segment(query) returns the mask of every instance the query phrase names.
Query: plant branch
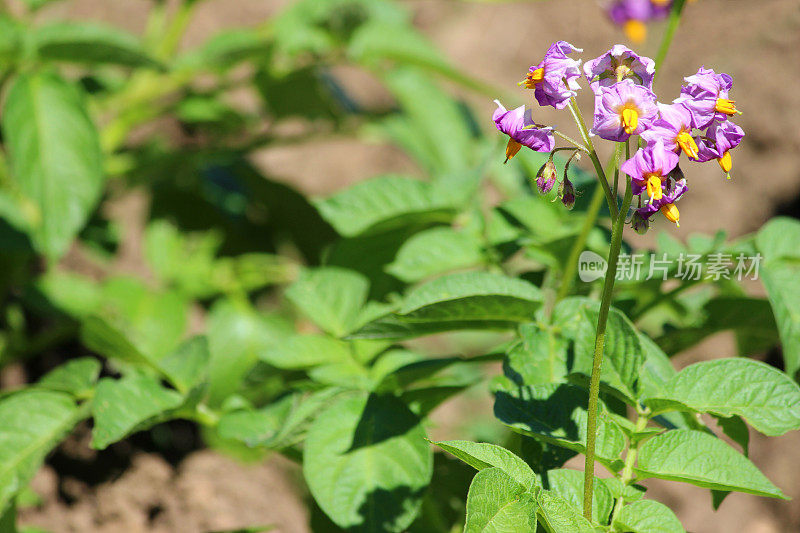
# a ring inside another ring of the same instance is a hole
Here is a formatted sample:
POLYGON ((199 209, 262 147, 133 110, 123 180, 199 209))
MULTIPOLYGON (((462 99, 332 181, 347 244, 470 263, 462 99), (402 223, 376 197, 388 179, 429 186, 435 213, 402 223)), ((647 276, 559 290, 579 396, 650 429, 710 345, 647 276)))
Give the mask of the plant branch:
POLYGON ((632 199, 631 180, 629 176, 626 181, 626 189, 621 210, 614 222, 606 272, 598 319, 588 402, 587 425, 587 435, 584 480, 584 516, 591 521, 592 507, 597 420, 600 374, 604 348, 606 327, 616 275, 618 261, 626 215, 632 199))
POLYGON ((585 123, 576 102, 574 96, 569 102, 568 106, 579 130, 583 141, 585 145, 588 149, 588 153, 593 164, 602 188, 605 194, 612 220, 616 220, 618 211, 617 203, 611 192, 608 180, 599 159, 585 123))
POLYGON ((664 61, 674 37, 676 30, 679 25, 682 13, 686 0, 675 0, 672 7, 667 24, 655 61, 655 72, 654 76, 657 76, 664 61))
MULTIPOLYGON (((561 284, 557 293, 556 302, 560 301, 568 296, 573 286, 580 256, 586 245, 589 235, 596 224, 604 196, 605 196, 602 187, 597 187, 594 191, 585 215, 584 222, 580 232, 573 244, 566 262, 561 284)), ((607 166, 606 173, 609 174, 618 169, 622 146, 618 145, 607 166)))
MULTIPOLYGON (((639 440, 634 440, 629 446, 620 478, 623 488, 629 485, 634 478, 633 469, 637 458, 638 452, 639 440)), ((609 523, 614 531, 614 522, 624 506, 625 501, 624 493, 616 500, 609 523)), ((635 429, 636 433, 642 431, 647 427, 648 417, 639 414, 637 420, 635 429)))

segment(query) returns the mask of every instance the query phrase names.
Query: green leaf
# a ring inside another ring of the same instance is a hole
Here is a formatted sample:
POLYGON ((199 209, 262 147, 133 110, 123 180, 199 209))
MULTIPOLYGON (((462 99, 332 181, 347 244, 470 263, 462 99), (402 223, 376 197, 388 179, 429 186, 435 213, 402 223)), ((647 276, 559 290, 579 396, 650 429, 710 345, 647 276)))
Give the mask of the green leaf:
POLYGON ((229 69, 245 60, 262 55, 266 56, 269 49, 269 41, 259 31, 248 28, 237 28, 223 31, 213 36, 198 49, 189 52, 177 60, 177 67, 201 68, 203 67, 212 68, 229 69))
MULTIPOLYGON (((601 370, 601 383, 620 394, 629 403, 636 405, 636 396, 634 392, 640 369, 644 362, 644 355, 640 340, 640 336, 628 319, 618 310, 611 308, 609 312, 605 336, 604 353, 601 370)), ((592 361, 594 353, 598 313, 592 309, 584 309, 579 331, 575 343, 575 364, 572 370, 590 377, 592 370, 592 361)))
POLYGON ((49 372, 38 381, 37 387, 45 388, 50 390, 68 393, 74 396, 83 396, 92 389, 100 373, 102 365, 97 359, 89 357, 84 357, 69 361, 49 372))
POLYGON ((26 4, 30 10, 34 11, 39 9, 45 6, 45 5, 54 3, 62 0, 22 0, 24 4, 26 4))
POLYGON ((735 331, 740 356, 759 354, 771 348, 778 343, 778 331, 770 304, 766 299, 723 295, 707 301, 698 312, 704 319, 699 322, 664 333, 658 340, 659 345, 670 353, 678 353, 699 343, 704 339, 715 333, 723 331, 735 331))
POLYGON ((716 417, 718 423, 724 434, 728 436, 732 440, 741 446, 743 454, 747 457, 749 457, 749 431, 747 426, 741 417, 737 416, 730 417, 716 417))
POLYGON ((37 289, 54 305, 72 317, 78 318, 90 315, 97 310, 101 304, 102 298, 101 288, 98 283, 85 276, 69 272, 51 269, 36 280, 35 284, 37 289))
POLYGON ((405 282, 412 283, 448 271, 479 265, 484 261, 480 241, 472 236, 464 232, 458 232, 449 227, 438 227, 420 232, 409 239, 400 249, 395 259, 385 270, 405 282))
POLYGON ((353 339, 377 339, 398 340, 417 337, 449 331, 462 330, 506 330, 512 328, 513 324, 507 321, 487 320, 464 320, 456 322, 449 321, 423 322, 407 321, 403 316, 394 314, 384 316, 366 324, 346 338, 353 339))
POLYGON ((138 375, 130 375, 117 380, 105 377, 99 381, 92 404, 92 414, 94 419, 91 446, 96 449, 104 449, 111 444, 123 439, 130 434, 147 428, 170 417, 175 409, 183 405, 184 399, 178 392, 165 388, 153 377, 138 375))
MULTIPOLYGON (((476 143, 471 131, 471 126, 464 111, 452 97, 440 89, 430 76, 421 70, 410 68, 397 68, 385 72, 383 77, 387 87, 397 99, 403 114, 399 117, 391 117, 410 133, 411 137, 400 138, 402 146, 434 175, 452 174, 457 175, 466 173, 473 168, 476 161, 476 143)), ((447 192, 451 195, 459 195, 462 191, 452 189, 447 192)), ((405 44, 395 43, 401 47, 405 44)))
POLYGON ((332 335, 339 337, 348 333, 357 325, 362 308, 366 301, 369 290, 369 280, 364 276, 354 271, 335 267, 324 267, 302 272, 298 280, 287 289, 286 296, 290 301, 318 326, 332 335))
POLYGON ((786 499, 782 492, 763 475, 752 462, 718 438, 705 432, 692 430, 671 430, 650 439, 640 448, 638 462, 635 472, 642 478, 656 478, 690 483, 705 488, 743 492, 752 494, 786 499))
POLYGON ((330 388, 307 395, 296 393, 285 397, 259 410, 244 410, 225 413, 220 419, 217 430, 222 438, 238 440, 251 447, 263 447, 273 449, 281 449, 296 443, 305 429, 309 420, 329 403, 341 391, 330 388))
POLYGON ((644 353, 644 361, 639 371, 638 389, 641 396, 645 398, 661 395, 667 382, 677 374, 669 358, 659 346, 652 340, 644 334, 640 334, 640 343, 644 353))
POLYGON ((522 324, 519 329, 520 342, 515 345, 508 351, 504 369, 505 374, 513 381, 520 385, 532 385, 562 382, 568 373, 569 346, 567 340, 553 331, 541 329, 535 324, 522 324))
MULTIPOLYGON (((583 503, 584 475, 582 471, 567 469, 555 469, 547 471, 547 477, 549 485, 549 490, 571 503, 575 509, 582 509, 583 503)), ((593 487, 592 518, 596 523, 607 524, 614 504, 614 499, 605 484, 596 477, 593 487)))
POLYGON ((210 353, 208 403, 213 406, 221 405, 228 396, 238 390, 248 372, 257 364, 259 355, 275 343, 293 332, 292 324, 275 316, 265 316, 258 313, 248 305, 222 299, 213 305, 208 317, 207 332, 210 353))
POLYGON ((654 500, 641 500, 628 505, 624 506, 615 521, 614 525, 617 530, 633 533, 686 533, 680 522, 670 508, 654 500))
POLYGON ((786 375, 765 363, 748 359, 721 359, 701 362, 686 367, 667 383, 663 394, 644 402, 653 409, 654 414, 668 410, 689 410, 723 417, 740 416, 756 429, 769 436, 781 435, 791 430, 800 429, 800 387, 786 375))
POLYGON ((181 393, 186 394, 192 389, 204 383, 208 377, 208 368, 210 357, 209 345, 207 339, 202 336, 196 336, 184 342, 173 352, 160 361, 160 368, 170 381, 181 393))
POLYGON ((781 341, 785 369, 787 374, 794 376, 800 368, 800 267, 788 264, 777 263, 761 269, 761 279, 767 292, 778 327, 781 341))
POLYGON ((416 66, 434 72, 472 89, 489 94, 496 94, 491 88, 448 64, 440 52, 422 35, 410 25, 392 24, 376 22, 364 25, 353 34, 348 51, 349 55, 356 61, 372 66, 388 59, 399 63, 416 66))
POLYGON ((91 350, 111 359, 115 359, 138 366, 158 368, 158 364, 140 352, 127 338, 122 332, 100 317, 94 316, 89 316, 82 321, 80 334, 82 343, 91 350))
POLYGON ((494 320, 513 322, 525 322, 533 319, 533 315, 543 299, 537 287, 523 280, 486 272, 469 272, 448 275, 438 278, 415 289, 404 299, 399 312, 405 320, 427 322, 433 321, 494 320))
POLYGON ((394 175, 387 175, 374 178, 360 182, 330 197, 314 202, 322 217, 328 222, 343 236, 351 237, 368 233, 377 233, 400 227, 411 225, 419 226, 436 222, 449 222, 455 214, 455 208, 446 198, 437 196, 431 183, 394 175))
POLYGON ((28 485, 46 456, 83 416, 69 395, 57 392, 38 390, 25 390, 7 397, 0 401, 0 482, 0 509, 4 509, 13 496, 28 485))
POLYGON ((515 481, 529 490, 540 484, 536 475, 526 462, 510 451, 500 446, 487 443, 481 443, 453 440, 435 442, 435 444, 479 471, 495 467, 501 469, 515 481))
POLYGON ((185 297, 174 291, 155 291, 149 288, 140 279, 124 277, 115 277, 106 281, 103 291, 102 313, 97 313, 122 332, 125 336, 139 351, 152 360, 158 361, 176 349, 183 339, 187 326, 189 305, 185 297))
POLYGON ((352 338, 401 338, 462 329, 499 329, 510 328, 521 322, 531 321, 543 298, 538 288, 524 280, 486 272, 467 272, 447 275, 429 282, 411 291, 403 301, 398 314, 380 318, 352 334, 352 338))
POLYGON ((149 56, 142 46, 137 37, 118 28, 96 23, 89 23, 72 21, 54 23, 36 29, 33 33, 32 37, 40 58, 61 61, 66 61, 93 65, 100 64, 113 64, 131 67, 139 67, 164 68, 157 61, 149 56))
MULTIPOLYGON (((514 430, 543 441, 581 453, 585 450, 587 416, 586 406, 587 395, 584 389, 575 386, 563 384, 551 384, 517 387, 510 387, 506 390, 500 389, 495 392, 495 416, 514 430)), ((624 433, 608 417, 603 409, 598 415, 598 428, 596 450, 598 460, 614 471, 621 467, 619 457, 625 445, 624 433)))
POLYGON ((475 475, 467 496, 465 533, 528 533, 536 530, 536 515, 537 505, 535 496, 503 470, 499 468, 491 467, 480 471, 475 475))
POLYGON ((321 365, 349 361, 353 361, 348 343, 323 335, 292 335, 281 340, 259 353, 259 358, 273 366, 283 369, 305 369, 321 365))
POLYGON ((800 224, 798 220, 786 217, 777 217, 772 219, 760 229, 756 236, 755 243, 758 250, 764 257, 766 266, 783 259, 800 259, 800 224))
POLYGON ((539 515, 543 526, 548 533, 594 533, 603 532, 602 528, 596 527, 582 516, 581 512, 576 508, 567 500, 551 491, 545 490, 539 495, 539 515))
POLYGON ((312 494, 323 511, 340 527, 365 532, 381 531, 398 532, 405 530, 413 521, 419 510, 424 490, 431 478, 433 465, 432 454, 419 419, 400 401, 393 397, 362 394, 341 398, 320 413, 308 431, 303 458, 303 472, 312 494))
POLYGON ((83 99, 76 89, 54 74, 42 73, 25 73, 17 77, 7 95, 2 120, 2 132, 11 161, 12 175, 21 192, 31 200, 38 213, 32 236, 35 248, 53 259, 60 257, 66 251, 74 237, 85 223, 99 198, 103 182, 103 161, 97 132, 87 113, 83 99))

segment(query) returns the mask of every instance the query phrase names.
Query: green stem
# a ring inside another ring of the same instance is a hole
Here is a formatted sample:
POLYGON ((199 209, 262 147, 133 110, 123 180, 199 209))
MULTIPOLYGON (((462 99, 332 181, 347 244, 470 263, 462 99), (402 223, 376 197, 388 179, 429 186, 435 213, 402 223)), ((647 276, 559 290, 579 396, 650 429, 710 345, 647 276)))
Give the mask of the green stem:
POLYGON ((564 134, 554 129, 553 133, 557 136, 570 143, 576 148, 586 153, 589 153, 589 150, 579 142, 564 134))
MULTIPOLYGON (((630 484, 634 477, 633 469, 635 465, 638 453, 639 440, 634 440, 630 445, 625 460, 623 469, 620 476, 620 481, 622 482, 623 488, 630 484)), ((625 500, 623 494, 616 500, 609 522, 614 532, 614 522, 624 506, 625 500)), ((642 431, 647 427, 648 417, 640 414, 637 420, 635 429, 636 433, 642 431)))
POLYGON ((679 25, 682 13, 686 0, 675 0, 672 7, 666 29, 661 42, 655 61, 655 76, 657 76, 664 61, 674 37, 676 30, 679 25))
MULTIPOLYGON (((605 193, 601 187, 597 187, 594 192, 586 212, 584 222, 580 232, 573 244, 566 262, 562 282, 556 297, 556 302, 560 301, 568 296, 573 286, 580 256, 585 247, 592 229, 595 227, 605 193)), ((618 173, 619 160, 621 156, 622 145, 618 144, 613 155, 608 164, 606 172, 611 173, 613 167, 618 173)))
POLYGON ((600 373, 603 356, 606 327, 615 280, 626 215, 631 203, 632 197, 631 181, 629 176, 626 181, 626 189, 621 210, 614 222, 608 260, 599 313, 597 326, 589 393, 587 420, 587 434, 584 481, 584 516, 590 521, 592 514, 592 506, 595 454, 600 373))
POLYGON ((575 121, 593 164, 603 191, 605 194, 612 220, 616 220, 618 211, 616 199, 613 197, 608 180, 599 159, 585 123, 576 102, 574 96, 570 101, 568 107, 575 121))
POLYGON ((184 0, 178 7, 176 12, 165 31, 164 35, 157 47, 156 52, 156 57, 161 60, 167 60, 174 54, 181 40, 190 21, 195 7, 199 3, 195 0, 184 0))

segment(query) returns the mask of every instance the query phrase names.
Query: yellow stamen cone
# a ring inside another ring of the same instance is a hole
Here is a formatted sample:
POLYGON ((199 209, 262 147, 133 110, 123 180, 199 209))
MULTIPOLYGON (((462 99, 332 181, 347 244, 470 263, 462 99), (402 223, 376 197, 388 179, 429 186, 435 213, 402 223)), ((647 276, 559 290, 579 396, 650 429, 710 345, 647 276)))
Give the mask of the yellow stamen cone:
POLYGON ((629 40, 638 44, 645 41, 647 34, 647 27, 642 21, 632 19, 624 23, 623 30, 629 40))
POLYGON ((633 134, 636 130, 638 126, 638 121, 639 115, 637 110, 632 108, 626 108, 622 110, 621 117, 621 121, 624 128, 625 133, 629 134, 633 134))
POLYGON ((526 76, 526 79, 519 83, 519 85, 523 85, 529 89, 534 89, 538 83, 543 82, 544 78, 544 68, 540 68, 533 71, 529 71, 526 76))
POLYGON ((718 158, 718 162, 720 166, 724 172, 729 173, 732 168, 732 157, 729 151, 726 151, 721 158, 718 158))
POLYGON ((660 176, 650 174, 647 178, 646 185, 646 189, 649 197, 654 200, 659 200, 663 197, 662 186, 662 182, 660 176))
POLYGON ((695 141, 692 137, 690 133, 683 129, 676 137, 676 142, 678 145, 689 158, 694 159, 698 159, 698 147, 695 141))
POLYGON ((509 139, 506 149, 506 158, 504 164, 508 162, 508 160, 512 159, 520 150, 522 146, 521 144, 517 142, 512 139, 509 139))
POLYGON ((733 115, 741 112, 737 110, 734 100, 720 98, 716 100, 715 111, 722 113, 729 115, 733 115))
POLYGON ((673 202, 665 205, 660 208, 660 210, 665 217, 670 221, 676 224, 677 227, 680 227, 679 222, 680 214, 678 209, 673 202))

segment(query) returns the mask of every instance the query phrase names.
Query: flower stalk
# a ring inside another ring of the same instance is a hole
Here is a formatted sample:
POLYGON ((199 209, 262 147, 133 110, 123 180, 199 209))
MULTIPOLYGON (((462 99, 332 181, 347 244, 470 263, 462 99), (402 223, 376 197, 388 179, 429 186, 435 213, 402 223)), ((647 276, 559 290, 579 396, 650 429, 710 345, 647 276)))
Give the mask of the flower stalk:
POLYGON ((590 521, 592 516, 592 506, 596 442, 597 432, 597 420, 600 374, 604 351, 606 327, 616 275, 618 261, 626 215, 631 203, 633 195, 630 176, 626 181, 626 189, 621 209, 613 224, 612 236, 608 259, 608 265, 605 277, 598 320, 589 392, 587 420, 587 439, 585 457, 583 515, 590 521))

